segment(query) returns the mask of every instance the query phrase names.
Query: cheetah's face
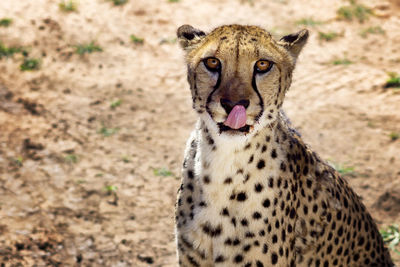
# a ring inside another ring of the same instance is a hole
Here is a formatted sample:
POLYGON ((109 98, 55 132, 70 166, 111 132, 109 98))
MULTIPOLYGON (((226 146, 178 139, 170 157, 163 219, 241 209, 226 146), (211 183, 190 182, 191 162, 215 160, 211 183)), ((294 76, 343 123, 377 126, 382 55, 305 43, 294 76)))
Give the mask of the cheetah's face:
POLYGON ((270 34, 261 28, 253 26, 243 26, 235 25, 219 27, 207 35, 203 32, 185 24, 178 29, 178 36, 181 46, 187 51, 188 73, 188 78, 191 88, 194 108, 204 121, 214 124, 220 133, 231 135, 242 135, 252 132, 256 129, 264 127, 275 120, 287 89, 290 84, 291 76, 297 56, 308 37, 308 32, 304 31, 284 37, 278 42, 272 39, 270 34))

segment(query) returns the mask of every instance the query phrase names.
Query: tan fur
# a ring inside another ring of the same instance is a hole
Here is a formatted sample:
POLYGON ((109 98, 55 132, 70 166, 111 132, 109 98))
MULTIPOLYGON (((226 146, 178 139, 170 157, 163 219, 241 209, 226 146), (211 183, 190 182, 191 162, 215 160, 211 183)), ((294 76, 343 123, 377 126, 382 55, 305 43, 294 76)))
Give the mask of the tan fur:
POLYGON ((190 26, 186 25, 178 29, 178 37, 181 45, 187 53, 188 77, 193 99, 193 106, 200 118, 186 148, 182 182, 179 192, 176 210, 176 228, 179 266, 359 266, 394 266, 373 221, 358 197, 336 171, 322 160, 302 142, 300 135, 292 129, 281 109, 285 94, 289 88, 297 57, 308 37, 308 32, 304 30, 275 41, 268 32, 258 27, 236 25, 222 26, 207 34, 190 26), (219 125, 227 119, 227 112, 220 103, 221 99, 228 99, 234 103, 245 99, 250 103, 246 110, 248 131, 222 130, 219 125), (216 57, 221 63, 220 73, 210 72, 202 61, 209 57, 216 57), (254 71, 254 65, 259 60, 268 60, 274 64, 269 72, 260 74, 254 71))

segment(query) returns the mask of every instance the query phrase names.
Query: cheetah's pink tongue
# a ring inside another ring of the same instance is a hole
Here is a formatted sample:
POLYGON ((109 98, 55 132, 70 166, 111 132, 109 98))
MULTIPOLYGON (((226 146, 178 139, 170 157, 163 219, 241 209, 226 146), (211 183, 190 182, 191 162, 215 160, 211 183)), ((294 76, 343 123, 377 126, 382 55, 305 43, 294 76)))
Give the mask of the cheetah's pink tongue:
POLYGON ((246 110, 244 106, 240 105, 236 105, 231 111, 228 116, 228 117, 224 123, 224 125, 225 125, 233 129, 238 129, 245 126, 246 124, 246 110))

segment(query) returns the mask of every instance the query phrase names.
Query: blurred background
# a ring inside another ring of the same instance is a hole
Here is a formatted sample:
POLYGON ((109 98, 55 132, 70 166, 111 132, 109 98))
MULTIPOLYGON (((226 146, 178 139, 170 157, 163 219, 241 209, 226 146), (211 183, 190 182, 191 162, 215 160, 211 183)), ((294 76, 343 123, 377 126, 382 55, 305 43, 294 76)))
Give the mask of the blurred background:
POLYGON ((176 42, 176 28, 183 24, 190 24, 207 32, 220 25, 234 23, 259 25, 270 31, 276 38, 303 28, 310 29, 310 38, 298 61, 293 84, 283 107, 308 144, 340 172, 362 198, 392 249, 392 257, 400 264, 399 250, 400 194, 400 1, 378 0, 374 1, 240 0, 85 0, 78 1, 38 0, 2 0, 0 5, 0 266, 176 266, 173 222, 175 197, 179 184, 180 169, 185 143, 197 117, 192 110, 183 55, 176 42))

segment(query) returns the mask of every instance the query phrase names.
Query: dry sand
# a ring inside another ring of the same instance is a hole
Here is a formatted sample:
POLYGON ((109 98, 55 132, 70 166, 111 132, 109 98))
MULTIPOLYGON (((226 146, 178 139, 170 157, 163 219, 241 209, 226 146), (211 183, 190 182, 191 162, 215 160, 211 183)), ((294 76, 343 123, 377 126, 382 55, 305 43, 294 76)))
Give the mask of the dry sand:
MULTIPOLYGON (((175 31, 181 24, 190 24, 207 31, 221 24, 236 23, 259 25, 268 29, 277 37, 305 27, 295 22, 306 17, 323 23, 308 27, 311 33, 309 42, 299 59, 292 86, 284 107, 293 123, 313 149, 347 173, 346 178, 364 201, 379 226, 383 227, 400 221, 400 140, 391 141, 390 133, 400 133, 400 94, 398 89, 384 89, 388 71, 400 71, 400 1, 364 1, 376 13, 363 23, 337 20, 336 10, 349 1, 265 0, 249 1, 229 0, 181 0, 175 3, 164 0, 130 0, 126 5, 116 6, 105 0, 80 0, 77 12, 68 13, 60 11, 57 0, 2 0, 0 4, 0 18, 9 17, 14 21, 9 27, 0 27, 0 41, 9 46, 27 46, 30 57, 41 58, 40 70, 21 72, 19 67, 23 59, 21 54, 0 60, 0 260, 1 266, 176 266, 173 220, 174 205, 185 141, 194 125, 196 117, 192 109, 182 53, 175 41, 175 31), (74 45, 92 42, 102 47, 103 51, 80 56, 75 53, 74 45), (319 32, 339 32, 339 37, 331 41, 319 40, 319 32), (380 26, 386 33, 360 35, 366 28, 380 26), (134 44, 130 39, 131 34, 144 38, 144 44, 134 44), (349 59, 353 64, 331 64, 335 59, 349 59), (168 169, 172 174, 157 175, 153 170, 168 169), (112 109, 110 104, 120 99, 122 104, 112 109)), ((400 265, 399 256, 392 254, 400 265)))

